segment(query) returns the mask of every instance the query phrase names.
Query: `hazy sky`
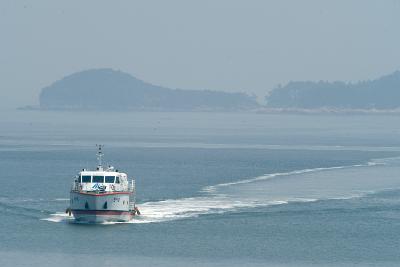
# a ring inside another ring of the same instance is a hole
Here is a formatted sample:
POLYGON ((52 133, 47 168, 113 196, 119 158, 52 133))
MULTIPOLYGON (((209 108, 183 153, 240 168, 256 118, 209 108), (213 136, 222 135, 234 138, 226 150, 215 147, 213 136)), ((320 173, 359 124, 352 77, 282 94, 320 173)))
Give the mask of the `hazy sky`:
POLYGON ((185 0, 95 1, 30 1, 0 0, 0 105, 4 108, 37 103, 40 90, 54 81, 74 72, 91 68, 109 67, 127 72, 145 81, 173 88, 243 91, 263 96, 278 84, 284 84, 291 80, 336 80, 353 81, 371 79, 390 73, 400 68, 400 1, 395 0, 325 1, 320 0, 310 1, 225 0, 195 1, 185 0))

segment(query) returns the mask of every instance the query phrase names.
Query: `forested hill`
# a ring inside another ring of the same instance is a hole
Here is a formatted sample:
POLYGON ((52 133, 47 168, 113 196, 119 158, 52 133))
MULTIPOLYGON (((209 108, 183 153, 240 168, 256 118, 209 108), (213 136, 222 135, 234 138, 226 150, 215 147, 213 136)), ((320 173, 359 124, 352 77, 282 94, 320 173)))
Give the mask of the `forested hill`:
POLYGON ((397 71, 391 74, 372 81, 366 81, 355 83, 333 82, 291 82, 282 87, 278 87, 271 91, 266 97, 267 107, 274 108, 287 108, 316 109, 320 108, 353 109, 393 109, 400 108, 400 72, 397 71))
POLYGON ((109 69, 94 69, 75 73, 60 80, 47 87, 42 89, 40 96, 40 109, 97 110, 154 110, 189 111, 193 110, 208 111, 222 110, 222 111, 254 109, 258 107, 255 97, 242 93, 230 93, 217 91, 203 90, 192 90, 172 89, 150 84, 140 80, 126 73, 109 69))

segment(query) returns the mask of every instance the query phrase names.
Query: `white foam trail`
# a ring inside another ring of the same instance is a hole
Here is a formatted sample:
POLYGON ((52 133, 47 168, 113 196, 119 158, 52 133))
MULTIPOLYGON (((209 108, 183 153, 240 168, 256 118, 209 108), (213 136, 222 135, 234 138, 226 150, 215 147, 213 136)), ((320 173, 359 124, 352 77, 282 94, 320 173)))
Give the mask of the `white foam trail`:
POLYGON ((236 181, 235 182, 223 183, 216 185, 212 186, 208 186, 202 189, 202 192, 211 193, 217 192, 216 191, 218 187, 223 187, 250 183, 274 178, 278 177, 296 175, 314 172, 326 171, 333 170, 349 168, 358 167, 365 167, 379 165, 384 163, 372 162, 372 161, 365 164, 360 164, 344 166, 328 167, 312 168, 308 169, 298 170, 287 172, 267 174, 260 176, 252 178, 236 181))
POLYGON ((374 159, 369 162, 369 164, 374 165, 399 165, 400 161, 400 157, 387 157, 389 158, 384 158, 374 159))
POLYGON ((60 222, 65 222, 74 221, 74 220, 73 216, 69 216, 69 215, 65 213, 57 212, 58 213, 51 214, 50 217, 41 219, 41 220, 46 221, 59 223, 60 222))
POLYGON ((144 203, 140 205, 140 210, 142 215, 137 217, 138 219, 132 220, 132 223, 142 223, 166 221, 197 216, 201 214, 217 213, 229 211, 232 211, 239 208, 252 207, 258 206, 255 201, 242 202, 244 201, 235 201, 228 197, 222 196, 212 196, 210 197, 199 197, 178 199, 144 203))
MULTIPOLYGON (((372 161, 365 164, 359 164, 344 166, 329 167, 298 170, 287 172, 267 174, 253 178, 226 183, 222 183, 217 185, 204 187, 201 191, 207 194, 207 196, 201 197, 187 198, 154 202, 149 202, 139 205, 142 215, 131 221, 131 223, 145 223, 166 221, 197 216, 203 214, 219 213, 233 211, 244 208, 251 208, 274 205, 285 204, 292 202, 314 202, 320 200, 317 198, 286 198, 273 200, 240 196, 233 196, 221 194, 218 189, 222 187, 229 187, 281 177, 326 171, 338 170, 343 169, 359 167, 369 167, 384 164, 381 162, 376 162, 372 161)), ((349 196, 343 196, 343 199, 360 197, 363 194, 353 194, 349 196)), ((337 200, 341 197, 335 197, 337 200)))
POLYGON ((127 223, 152 223, 170 221, 180 219, 198 217, 196 216, 207 214, 218 214, 245 208, 252 208, 260 206, 266 206, 286 204, 288 203, 288 201, 280 200, 276 200, 262 203, 255 200, 245 201, 235 201, 231 198, 218 196, 212 197, 204 197, 188 198, 173 200, 169 200, 157 202, 148 202, 140 205, 140 210, 142 215, 136 217, 127 223))

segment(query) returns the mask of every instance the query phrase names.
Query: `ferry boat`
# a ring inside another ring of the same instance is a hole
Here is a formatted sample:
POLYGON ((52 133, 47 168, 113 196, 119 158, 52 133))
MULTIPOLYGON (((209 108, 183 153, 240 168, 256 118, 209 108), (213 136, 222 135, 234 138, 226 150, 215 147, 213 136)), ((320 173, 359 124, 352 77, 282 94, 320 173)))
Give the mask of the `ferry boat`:
POLYGON ((70 206, 66 211, 71 217, 71 213, 77 222, 95 223, 114 222, 126 222, 131 220, 136 215, 141 214, 135 204, 135 179, 129 180, 127 174, 116 170, 111 166, 103 169, 102 162, 102 145, 98 145, 98 151, 97 155, 98 163, 96 170, 89 170, 83 169, 74 179, 70 194, 70 206))

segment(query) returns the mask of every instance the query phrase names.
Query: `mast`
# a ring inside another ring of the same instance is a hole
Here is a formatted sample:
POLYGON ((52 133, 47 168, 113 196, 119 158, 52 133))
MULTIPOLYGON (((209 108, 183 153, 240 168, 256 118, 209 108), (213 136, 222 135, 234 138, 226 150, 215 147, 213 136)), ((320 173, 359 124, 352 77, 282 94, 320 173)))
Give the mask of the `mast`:
POLYGON ((103 153, 102 152, 103 145, 99 144, 96 144, 96 145, 98 149, 97 157, 98 163, 98 167, 96 168, 100 171, 103 171, 102 160, 103 153))

